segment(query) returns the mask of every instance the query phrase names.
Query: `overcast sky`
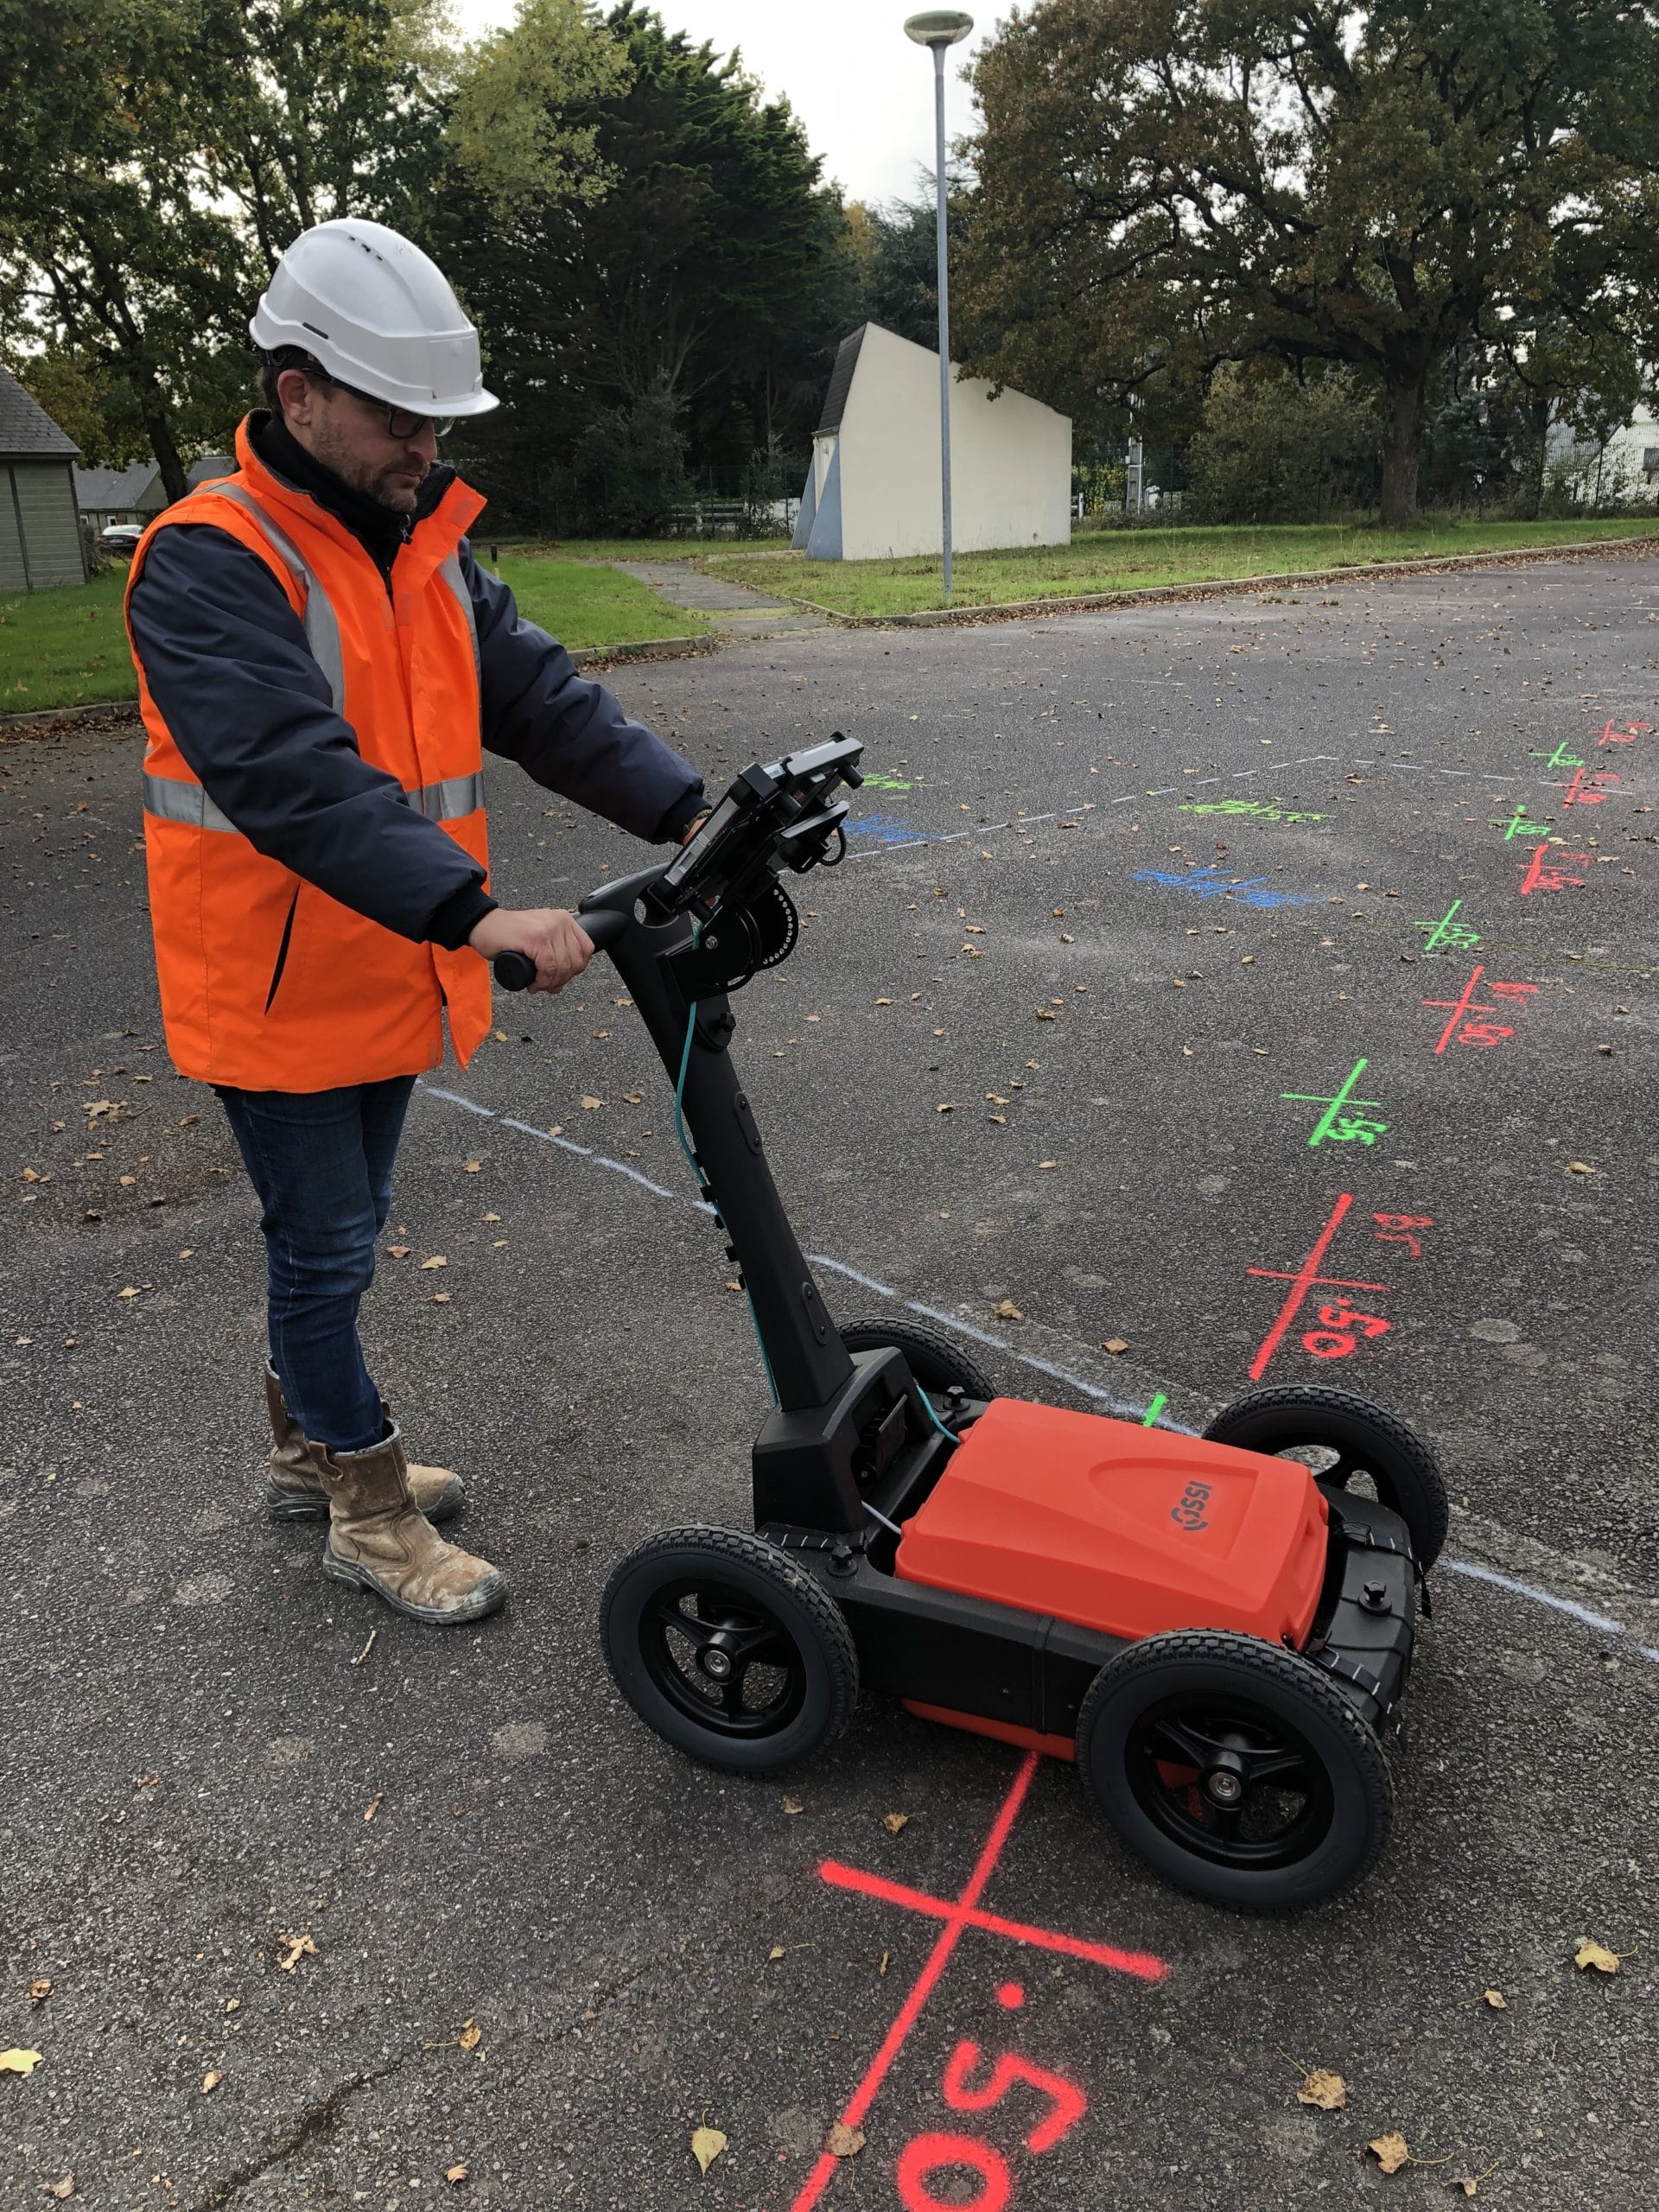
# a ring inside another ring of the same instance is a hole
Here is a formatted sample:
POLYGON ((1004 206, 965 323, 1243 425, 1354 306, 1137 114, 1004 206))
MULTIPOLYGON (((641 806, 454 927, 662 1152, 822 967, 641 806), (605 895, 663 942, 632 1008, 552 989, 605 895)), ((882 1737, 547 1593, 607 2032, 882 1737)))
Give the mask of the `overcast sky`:
MULTIPOLYGON (((772 96, 786 95, 805 128, 812 149, 824 157, 826 175, 838 181, 848 198, 875 202, 916 195, 931 175, 934 136, 931 56, 903 36, 903 21, 918 8, 901 0, 652 0, 666 24, 724 54, 739 47, 746 66, 772 96)), ((961 67, 995 24, 997 9, 975 8, 976 32, 949 53, 947 66, 947 133, 954 138, 970 125, 969 89, 959 81, 961 67)), ((512 22, 514 0, 452 0, 455 14, 469 35, 512 22)))

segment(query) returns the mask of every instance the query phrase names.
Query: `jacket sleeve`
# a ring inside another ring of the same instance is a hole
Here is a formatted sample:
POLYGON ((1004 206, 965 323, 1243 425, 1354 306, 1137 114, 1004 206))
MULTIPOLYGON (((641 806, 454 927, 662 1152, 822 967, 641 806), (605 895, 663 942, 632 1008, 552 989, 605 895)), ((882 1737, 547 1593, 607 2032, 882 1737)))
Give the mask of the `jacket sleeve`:
POLYGON ((676 839, 699 809, 704 787, 698 773, 647 727, 632 719, 607 690, 579 676, 569 654, 552 636, 519 614, 511 589, 481 569, 463 540, 460 557, 474 603, 480 658, 484 744, 489 751, 517 760, 536 781, 648 842, 676 839))
POLYGON ((443 830, 409 805, 397 780, 362 760, 353 728, 334 709, 326 682, 285 594, 267 565, 244 544, 210 524, 180 524, 160 532, 149 547, 130 604, 130 641, 156 705, 181 752, 213 803, 256 849, 354 911, 414 941, 425 941, 437 909, 454 918, 474 905, 487 912, 481 868, 443 830))

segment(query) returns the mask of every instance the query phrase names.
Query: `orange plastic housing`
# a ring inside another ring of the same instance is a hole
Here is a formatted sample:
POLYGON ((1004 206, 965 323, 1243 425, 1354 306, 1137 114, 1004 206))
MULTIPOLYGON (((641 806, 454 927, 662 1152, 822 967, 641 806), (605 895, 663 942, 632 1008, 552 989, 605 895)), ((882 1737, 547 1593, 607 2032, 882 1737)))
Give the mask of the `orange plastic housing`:
POLYGON ((1327 1560, 1327 1505, 1306 1468, 1300 1464, 1097 1416, 999 1397, 969 1430, 928 1499, 905 1524, 896 1560, 897 1577, 1075 1623, 1130 1640, 1180 1628, 1222 1628, 1300 1647, 1307 1640, 1327 1560))

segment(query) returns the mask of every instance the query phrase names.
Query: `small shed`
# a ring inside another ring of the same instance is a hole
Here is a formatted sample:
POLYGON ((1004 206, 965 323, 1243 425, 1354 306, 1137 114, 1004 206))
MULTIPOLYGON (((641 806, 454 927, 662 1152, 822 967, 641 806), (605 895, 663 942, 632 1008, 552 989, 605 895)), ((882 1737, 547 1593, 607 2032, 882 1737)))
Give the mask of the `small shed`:
POLYGON ((39 589, 86 582, 86 571, 72 467, 79 448, 8 372, 0 368, 0 591, 39 589))
MULTIPOLYGON (((939 355, 870 322, 842 341, 830 378, 793 539, 795 547, 818 559, 898 557, 938 553, 941 544, 939 355)), ((1070 536, 1071 420, 1027 395, 953 372, 951 399, 953 542, 957 552, 1067 543, 1070 536)))

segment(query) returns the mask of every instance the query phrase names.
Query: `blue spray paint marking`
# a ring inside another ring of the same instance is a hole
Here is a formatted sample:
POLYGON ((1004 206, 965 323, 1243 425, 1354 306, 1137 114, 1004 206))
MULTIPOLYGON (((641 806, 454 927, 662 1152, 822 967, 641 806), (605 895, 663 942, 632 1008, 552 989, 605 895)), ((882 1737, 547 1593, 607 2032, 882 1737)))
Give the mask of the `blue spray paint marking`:
POLYGON ((874 814, 849 819, 844 825, 846 835, 849 840, 869 839, 884 845, 888 845, 917 841, 917 834, 907 819, 874 814))
POLYGON ((1265 908, 1319 903, 1319 894, 1284 892, 1256 887, 1268 884, 1268 877, 1237 880, 1223 875, 1217 868, 1208 865, 1184 872, 1150 870, 1135 872, 1134 880, 1157 883, 1186 890, 1198 898, 1225 897, 1243 904, 1265 908))

